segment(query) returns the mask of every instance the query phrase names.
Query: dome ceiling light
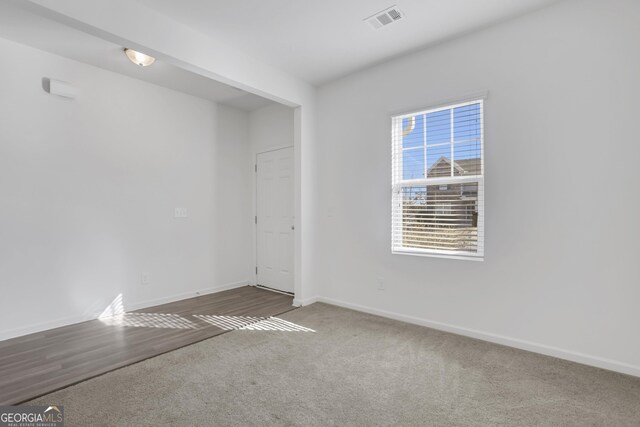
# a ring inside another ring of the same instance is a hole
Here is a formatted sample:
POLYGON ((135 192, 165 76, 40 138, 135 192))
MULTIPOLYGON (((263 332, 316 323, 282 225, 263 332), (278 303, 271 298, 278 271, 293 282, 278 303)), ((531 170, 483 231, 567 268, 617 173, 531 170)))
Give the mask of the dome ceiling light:
POLYGON ((155 61, 154 57, 144 54, 128 48, 125 48, 124 51, 128 58, 135 64, 144 67, 152 65, 155 61))

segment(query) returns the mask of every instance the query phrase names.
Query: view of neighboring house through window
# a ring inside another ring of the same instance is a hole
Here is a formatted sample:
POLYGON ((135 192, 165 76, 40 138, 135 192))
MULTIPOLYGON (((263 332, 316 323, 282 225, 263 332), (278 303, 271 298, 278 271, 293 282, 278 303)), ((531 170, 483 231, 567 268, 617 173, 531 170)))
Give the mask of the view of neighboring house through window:
POLYGON ((484 239, 483 218, 483 100, 476 100, 419 112, 392 117, 393 168, 392 249, 394 253, 432 254, 477 257, 482 257, 484 239))

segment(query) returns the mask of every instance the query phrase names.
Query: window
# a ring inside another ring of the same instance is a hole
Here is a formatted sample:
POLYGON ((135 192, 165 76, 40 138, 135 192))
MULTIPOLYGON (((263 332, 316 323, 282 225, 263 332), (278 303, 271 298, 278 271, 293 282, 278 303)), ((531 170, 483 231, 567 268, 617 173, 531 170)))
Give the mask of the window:
POLYGON ((392 203, 392 253, 462 257, 480 259, 483 255, 484 234, 483 189, 484 162, 483 155, 483 99, 392 117, 392 142, 393 146, 392 175, 393 192, 392 203))

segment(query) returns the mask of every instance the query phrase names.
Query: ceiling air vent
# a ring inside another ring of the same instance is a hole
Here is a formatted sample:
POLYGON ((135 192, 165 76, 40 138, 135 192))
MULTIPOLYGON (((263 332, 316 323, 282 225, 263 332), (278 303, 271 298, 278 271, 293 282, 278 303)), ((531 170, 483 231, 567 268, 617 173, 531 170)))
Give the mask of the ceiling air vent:
POLYGON ((363 20, 367 22, 375 29, 377 29, 395 22, 403 18, 404 16, 400 10, 394 5, 363 20))

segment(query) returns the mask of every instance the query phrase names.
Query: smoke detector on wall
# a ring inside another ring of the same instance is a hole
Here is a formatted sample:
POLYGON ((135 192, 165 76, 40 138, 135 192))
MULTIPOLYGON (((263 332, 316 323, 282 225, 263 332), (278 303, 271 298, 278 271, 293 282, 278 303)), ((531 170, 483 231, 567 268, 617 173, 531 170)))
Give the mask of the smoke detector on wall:
POLYGON ((396 5, 394 5, 367 18, 364 21, 370 24, 374 29, 378 29, 398 21, 404 18, 404 14, 400 11, 396 5))

